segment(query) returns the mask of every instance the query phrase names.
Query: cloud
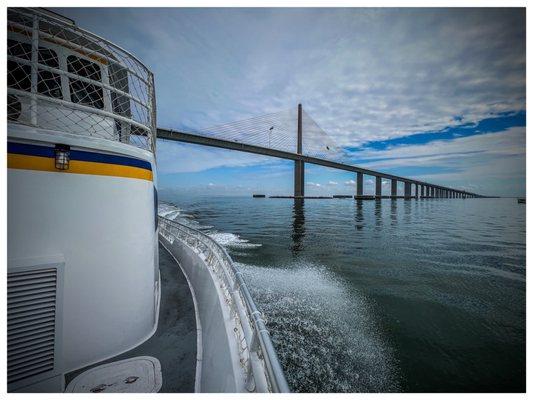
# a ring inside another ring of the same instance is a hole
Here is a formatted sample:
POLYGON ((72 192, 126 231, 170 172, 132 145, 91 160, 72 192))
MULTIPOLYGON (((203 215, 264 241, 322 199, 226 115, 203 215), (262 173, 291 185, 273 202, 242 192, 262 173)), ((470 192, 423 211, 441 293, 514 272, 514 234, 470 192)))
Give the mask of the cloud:
MULTIPOLYGON (((286 123, 286 135, 271 138, 287 148, 294 148, 296 135, 296 105, 302 101, 304 109, 328 135, 329 139, 307 119, 304 125, 304 148, 325 152, 324 144, 355 147, 371 141, 380 141, 423 132, 434 132, 450 126, 470 124, 504 113, 525 110, 525 10, 517 8, 454 8, 442 9, 414 8, 216 9, 140 9, 114 8, 102 9, 67 8, 56 10, 75 19, 77 24, 113 41, 135 54, 155 73, 158 126, 180 129, 200 128, 289 109, 292 119, 286 123)), ((482 135, 435 142, 420 146, 399 146, 381 151, 365 151, 352 161, 377 169, 392 169, 420 178, 445 183, 478 186, 479 190, 505 193, 525 191, 525 132, 510 129, 507 133, 482 135)), ((158 167, 161 173, 196 172, 222 167, 245 167, 276 164, 274 159, 241 153, 158 142, 158 167)), ((343 184, 352 187, 356 182, 349 180, 343 184)), ((281 130, 276 126, 274 136, 281 130)))
POLYGON ((59 9, 65 14, 74 17, 80 25, 114 41, 136 54, 155 72, 159 125, 173 128, 190 127, 199 128, 290 108, 295 111, 296 104, 303 101, 304 108, 340 146, 355 146, 369 141, 382 140, 419 132, 440 130, 446 126, 477 122, 494 114, 525 109, 525 11, 521 9, 411 9, 361 8, 345 9, 177 9, 59 9))
POLYGON ((423 145, 403 145, 384 150, 364 150, 357 153, 357 160, 364 162, 366 167, 377 168, 407 166, 418 166, 425 167, 433 165, 442 165, 442 160, 460 160, 467 159, 472 160, 475 156, 486 155, 501 157, 525 154, 525 127, 513 127, 504 131, 441 141, 437 140, 423 145))
POLYGON ((504 195, 523 194, 525 190, 526 127, 514 127, 504 131, 442 141, 435 141, 422 145, 398 146, 383 151, 369 150, 358 152, 357 159, 370 169, 385 170, 400 172, 404 169, 419 171, 413 174, 404 174, 416 179, 475 191, 484 194, 504 195))
POLYGON ((349 181, 345 181, 344 184, 346 186, 356 186, 356 182, 353 180, 347 180, 349 181))
POLYGON ((318 183, 310 182, 306 182, 306 185, 312 187, 321 187, 322 185, 318 183))
POLYGON ((338 185, 338 182, 332 181, 330 181, 329 180, 328 185, 333 186, 338 185))

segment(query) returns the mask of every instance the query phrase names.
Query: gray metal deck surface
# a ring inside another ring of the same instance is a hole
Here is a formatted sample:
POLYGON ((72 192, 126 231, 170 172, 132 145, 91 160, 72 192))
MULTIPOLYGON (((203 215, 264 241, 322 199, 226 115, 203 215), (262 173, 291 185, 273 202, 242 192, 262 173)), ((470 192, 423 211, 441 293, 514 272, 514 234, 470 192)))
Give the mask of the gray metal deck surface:
POLYGON ((134 349, 110 359, 73 372, 66 375, 66 385, 79 374, 98 365, 138 356, 151 356, 157 358, 161 363, 163 379, 162 387, 160 392, 194 392, 194 384, 196 364, 196 325, 194 305, 189 287, 180 267, 173 258, 163 247, 159 244, 159 264, 161 276, 161 301, 158 328, 154 335, 148 340, 134 349))

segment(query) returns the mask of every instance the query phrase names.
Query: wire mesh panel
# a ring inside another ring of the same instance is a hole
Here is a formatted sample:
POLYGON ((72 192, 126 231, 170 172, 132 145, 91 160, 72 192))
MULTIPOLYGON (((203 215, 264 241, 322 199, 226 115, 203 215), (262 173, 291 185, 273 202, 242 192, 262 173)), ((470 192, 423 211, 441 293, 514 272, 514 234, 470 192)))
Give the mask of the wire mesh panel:
POLYGON ((153 74, 132 55, 115 45, 79 28, 72 22, 41 10, 15 8, 8 10, 8 44, 7 52, 8 64, 8 121, 15 122, 68 133, 98 137, 132 144, 155 152, 155 100, 153 74))

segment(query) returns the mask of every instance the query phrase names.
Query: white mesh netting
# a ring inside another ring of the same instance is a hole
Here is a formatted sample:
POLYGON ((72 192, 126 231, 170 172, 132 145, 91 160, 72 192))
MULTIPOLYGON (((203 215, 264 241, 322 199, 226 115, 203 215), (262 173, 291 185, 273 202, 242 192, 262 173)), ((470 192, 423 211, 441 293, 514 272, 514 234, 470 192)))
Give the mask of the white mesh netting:
POLYGON ((75 134, 93 136, 132 144, 154 152, 156 131, 154 85, 153 74, 132 55, 109 42, 79 28, 67 20, 39 10, 11 8, 8 12, 8 121, 75 134))

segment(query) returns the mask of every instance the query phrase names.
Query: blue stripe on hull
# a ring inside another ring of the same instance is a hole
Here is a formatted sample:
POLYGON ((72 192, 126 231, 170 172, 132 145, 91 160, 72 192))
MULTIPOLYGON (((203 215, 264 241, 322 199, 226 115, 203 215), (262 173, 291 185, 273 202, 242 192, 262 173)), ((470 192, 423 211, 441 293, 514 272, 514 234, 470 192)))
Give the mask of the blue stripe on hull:
MULTIPOLYGON (((128 157, 77 150, 70 150, 70 159, 73 160, 94 162, 101 163, 121 165, 136 167, 152 171, 152 168, 150 163, 146 161, 128 157)), ((51 158, 55 157, 54 148, 55 147, 9 142, 7 147, 8 153, 28 155, 51 158)))

